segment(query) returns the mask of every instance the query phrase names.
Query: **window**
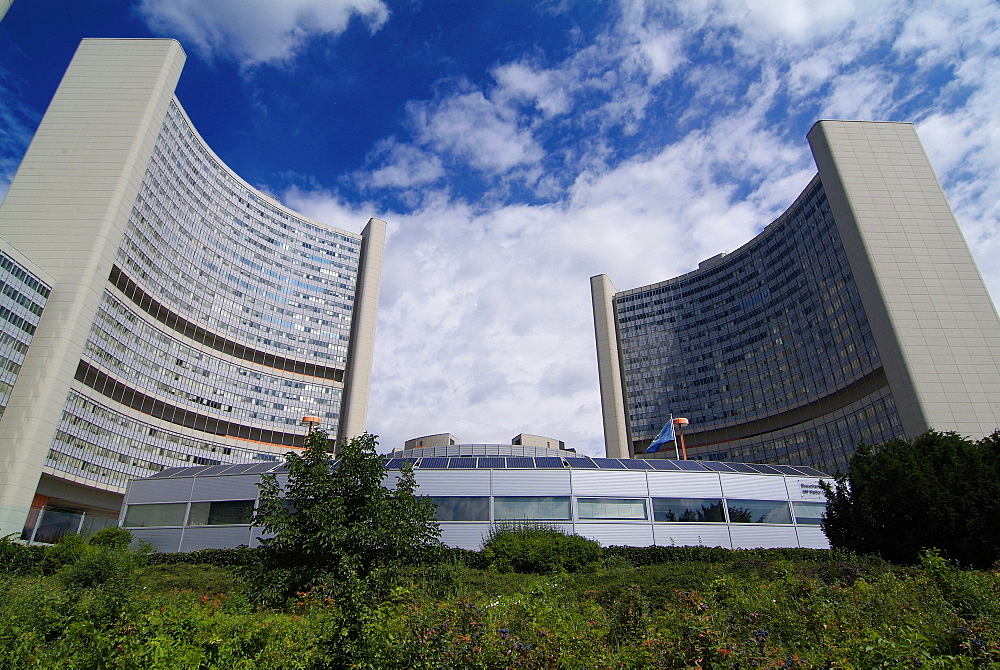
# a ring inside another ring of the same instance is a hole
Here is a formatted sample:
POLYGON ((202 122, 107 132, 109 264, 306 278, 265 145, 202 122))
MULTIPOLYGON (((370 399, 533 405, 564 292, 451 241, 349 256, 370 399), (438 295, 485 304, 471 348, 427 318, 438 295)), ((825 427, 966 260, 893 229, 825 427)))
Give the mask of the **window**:
POLYGON ((244 501, 224 501, 192 503, 187 525, 216 525, 239 524, 249 524, 253 510, 254 500, 244 501))
POLYGON ((792 524, 788 501, 728 500, 727 505, 730 523, 758 523, 781 524, 792 524))
POLYGON ((552 520, 570 520, 570 497, 495 497, 494 502, 494 516, 496 520, 535 520, 539 521, 552 520))
POLYGON ((826 503, 812 502, 792 502, 792 509, 796 524, 805 525, 820 525, 824 514, 826 510, 826 503))
POLYGON ((174 526, 182 526, 187 503, 170 503, 166 504, 154 504, 128 505, 123 525, 127 527, 174 526))
POLYGON ((578 518, 582 520, 601 520, 605 519, 624 520, 643 520, 647 519, 645 499, 584 498, 579 498, 578 503, 578 518))
POLYGON ((652 500, 653 506, 654 522, 683 522, 712 523, 725 522, 722 499, 691 499, 656 498, 652 500))
POLYGON ((436 521, 489 521, 489 497, 430 497, 431 501, 437 506, 436 521))

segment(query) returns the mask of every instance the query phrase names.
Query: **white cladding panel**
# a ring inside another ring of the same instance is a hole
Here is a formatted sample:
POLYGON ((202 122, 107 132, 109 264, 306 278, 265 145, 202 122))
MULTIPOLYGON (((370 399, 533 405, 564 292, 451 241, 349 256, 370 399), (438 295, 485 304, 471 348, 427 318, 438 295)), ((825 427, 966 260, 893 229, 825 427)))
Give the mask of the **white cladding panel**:
POLYGON ((233 548, 243 545, 248 545, 250 540, 250 526, 201 526, 185 528, 181 544, 181 551, 187 552, 210 548, 233 548))
POLYGON ((797 526, 798 546, 810 548, 823 549, 829 549, 830 545, 828 539, 819 526, 804 525, 797 526))
POLYGON ((499 470, 493 470, 493 496, 563 496, 570 495, 570 475, 569 471, 551 470, 499 470))
POLYGON ((722 490, 718 474, 714 473, 680 472, 649 472, 648 476, 649 496, 658 497, 687 498, 703 498, 722 497, 722 490))
POLYGON ((574 525, 576 534, 598 541, 602 546, 622 545, 637 546, 648 546, 654 544, 652 526, 648 523, 578 523, 574 525))
POLYGON ((157 479, 137 480, 133 481, 129 494, 129 504, 153 502, 185 502, 189 500, 194 478, 185 477, 173 479, 157 479))
POLYGON ((645 472, 621 471, 604 471, 578 470, 572 472, 573 490, 574 495, 582 497, 596 496, 637 497, 648 497, 648 491, 645 472))
POLYGON ((720 478, 724 497, 731 498, 770 500, 787 500, 787 493, 784 478, 780 476, 732 474, 721 473, 720 478))
POLYGON ((259 480, 257 476, 245 476, 235 475, 228 476, 194 477, 194 484, 190 500, 196 501, 256 500, 259 492, 256 485, 259 480))
POLYGON ((669 524, 654 524, 654 544, 662 546, 700 546, 732 548, 728 525, 722 523, 714 524, 673 523, 669 524))
POLYGON ((428 496, 456 496, 467 495, 486 496, 490 495, 490 470, 416 470, 414 474, 418 487, 416 491, 417 495, 428 496))
POLYGON ((489 523, 443 523, 440 525, 441 531, 440 539, 443 543, 449 546, 473 550, 481 549, 485 537, 489 534, 489 523))
POLYGON ((157 529, 131 528, 129 529, 137 540, 145 541, 152 545, 155 551, 162 553, 170 553, 180 551, 181 533, 181 529, 157 529))
POLYGON ((793 525, 740 524, 731 526, 731 536, 734 549, 745 548, 763 548, 794 547, 798 546, 798 538, 793 525))
MULTIPOLYGON (((815 502, 825 502, 825 496, 819 483, 821 480, 815 478, 793 477, 787 477, 786 482, 787 490, 790 500, 795 500, 815 502)), ((832 485, 835 484, 835 480, 831 479, 824 479, 824 481, 832 485)))

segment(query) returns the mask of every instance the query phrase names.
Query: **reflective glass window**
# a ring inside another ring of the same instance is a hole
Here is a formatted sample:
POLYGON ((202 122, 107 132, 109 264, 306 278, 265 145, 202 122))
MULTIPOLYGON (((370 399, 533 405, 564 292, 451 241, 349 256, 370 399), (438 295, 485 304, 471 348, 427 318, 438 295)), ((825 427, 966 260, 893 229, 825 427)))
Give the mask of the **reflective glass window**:
POLYGON ((826 510, 826 503, 810 502, 792 502, 793 515, 797 524, 806 525, 819 525, 826 510))
POLYGON ((758 523, 781 524, 792 524, 788 501, 733 500, 729 499, 727 505, 730 523, 758 523))
POLYGON ((430 497, 431 501, 437 506, 436 513, 436 521, 489 521, 489 497, 471 497, 445 496, 443 497, 430 497))
POLYGON ((652 502, 653 506, 654 522, 687 522, 706 523, 725 522, 722 499, 689 499, 667 498, 654 498, 652 502))
POLYGON ((168 503, 164 504, 152 504, 128 505, 123 526, 128 527, 175 526, 183 525, 186 503, 168 503))
POLYGON ((570 497, 548 497, 495 497, 494 502, 494 516, 496 520, 570 520, 570 497))
POLYGON ((210 525, 249 524, 255 503, 252 499, 245 501, 223 501, 192 503, 187 525, 210 525))
POLYGON ((579 498, 578 503, 578 518, 582 520, 597 520, 604 519, 627 520, 647 520, 647 515, 645 499, 588 498, 579 498))

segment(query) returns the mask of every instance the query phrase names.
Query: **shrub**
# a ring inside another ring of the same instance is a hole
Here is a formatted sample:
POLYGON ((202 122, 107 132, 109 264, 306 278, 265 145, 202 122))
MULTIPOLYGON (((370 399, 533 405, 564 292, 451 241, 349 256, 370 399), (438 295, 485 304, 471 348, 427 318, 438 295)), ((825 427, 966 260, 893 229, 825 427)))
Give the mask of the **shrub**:
POLYGON ((102 529, 89 537, 88 544, 95 546, 99 546, 115 548, 122 548, 127 547, 133 542, 134 538, 133 534, 126 529, 114 526, 109 526, 102 529))
POLYGON ((229 593, 234 586, 232 573, 225 568, 207 564, 192 564, 177 563, 148 566, 140 575, 140 584, 150 593, 174 593, 182 591, 190 591, 197 595, 214 596, 221 593, 229 593))
POLYGON ((601 562, 601 549, 599 543, 577 535, 567 535, 555 528, 536 524, 513 524, 499 526, 492 529, 483 547, 483 558, 488 567, 501 572, 514 572, 544 574, 564 571, 569 572, 594 571, 601 562))
POLYGON ((14 541, 15 533, 0 538, 0 573, 12 575, 28 575, 40 572, 45 553, 45 548, 38 546, 24 545, 14 541))

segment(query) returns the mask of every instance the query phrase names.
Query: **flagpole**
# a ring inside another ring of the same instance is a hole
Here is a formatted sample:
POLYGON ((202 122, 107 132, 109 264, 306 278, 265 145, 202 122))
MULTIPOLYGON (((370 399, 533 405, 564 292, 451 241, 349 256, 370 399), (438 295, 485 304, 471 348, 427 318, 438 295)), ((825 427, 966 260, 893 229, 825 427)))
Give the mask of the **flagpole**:
MULTIPOLYGON (((680 460, 680 457, 678 451, 678 444, 676 439, 674 440, 675 448, 675 460, 680 460)), ((674 419, 672 413, 670 415, 670 422, 673 427, 674 421, 674 419)))

